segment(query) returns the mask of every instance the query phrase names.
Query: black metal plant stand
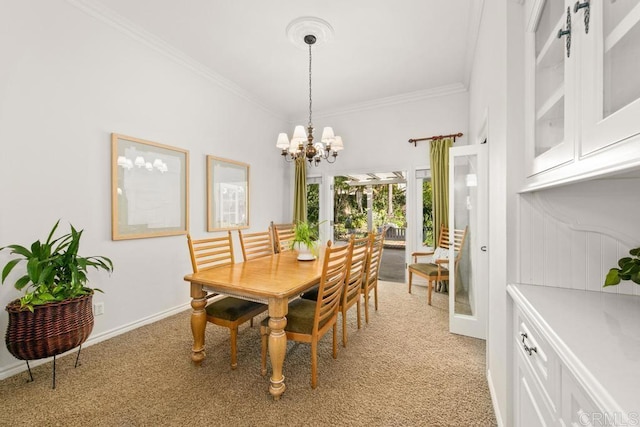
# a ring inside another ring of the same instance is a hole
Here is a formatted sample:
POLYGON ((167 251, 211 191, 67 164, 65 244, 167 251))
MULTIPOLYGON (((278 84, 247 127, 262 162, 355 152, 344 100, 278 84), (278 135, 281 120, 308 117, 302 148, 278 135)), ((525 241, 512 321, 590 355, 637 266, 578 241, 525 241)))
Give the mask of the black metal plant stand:
MULTIPOLYGON (((53 371, 52 380, 52 389, 56 389, 56 355, 53 356, 53 360, 52 373, 53 371)), ((27 365, 29 376, 29 380, 26 382, 33 382, 34 380, 31 369, 30 368, 29 362, 30 361, 26 360, 25 361, 27 365)), ((79 359, 81 351, 82 345, 80 345, 78 351, 75 362, 74 367, 76 369, 79 364, 79 359)))

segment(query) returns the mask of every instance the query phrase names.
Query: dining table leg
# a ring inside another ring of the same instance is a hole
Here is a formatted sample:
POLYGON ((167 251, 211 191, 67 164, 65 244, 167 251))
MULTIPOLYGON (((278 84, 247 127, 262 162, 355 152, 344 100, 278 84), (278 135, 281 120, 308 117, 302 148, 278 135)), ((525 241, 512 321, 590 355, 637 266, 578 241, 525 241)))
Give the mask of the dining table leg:
POLYGON ((270 381, 269 391, 273 398, 277 401, 284 392, 286 388, 284 381, 285 378, 282 371, 286 352, 287 339, 284 329, 287 323, 286 315, 288 311, 288 300, 280 298, 273 298, 269 300, 269 326, 270 332, 268 342, 269 355, 272 368, 272 374, 270 381))
POLYGON ((206 295, 201 285, 191 284, 191 295, 192 299, 191 304, 192 309, 191 320, 191 328, 194 342, 193 343, 191 359, 197 365, 201 364, 205 357, 205 330, 207 321, 205 308, 206 304, 206 295))

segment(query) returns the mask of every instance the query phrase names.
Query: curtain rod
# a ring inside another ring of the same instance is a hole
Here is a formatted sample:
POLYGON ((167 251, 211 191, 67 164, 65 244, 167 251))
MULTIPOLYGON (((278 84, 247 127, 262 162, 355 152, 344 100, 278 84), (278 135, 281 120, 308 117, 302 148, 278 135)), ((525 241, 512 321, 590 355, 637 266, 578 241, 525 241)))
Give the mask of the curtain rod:
POLYGON ((415 139, 409 139, 407 142, 415 144, 413 145, 417 147, 417 141, 433 140, 437 140, 447 138, 453 138, 453 139, 455 143, 456 138, 464 136, 463 135, 463 133, 456 133, 458 134, 441 135, 415 139))

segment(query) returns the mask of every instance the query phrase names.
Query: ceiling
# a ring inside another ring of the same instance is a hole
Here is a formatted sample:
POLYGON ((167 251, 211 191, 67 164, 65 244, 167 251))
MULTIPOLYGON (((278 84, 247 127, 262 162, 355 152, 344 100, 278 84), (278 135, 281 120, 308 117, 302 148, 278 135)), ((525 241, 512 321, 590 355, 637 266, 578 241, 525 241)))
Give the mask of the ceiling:
POLYGON ((322 18, 333 27, 333 38, 313 50, 312 80, 314 113, 325 114, 391 99, 423 96, 449 88, 467 86, 474 51, 482 0, 270 0, 92 0, 116 19, 141 33, 160 40, 239 88, 252 100, 282 117, 291 120, 308 117, 308 51, 294 45, 287 37, 286 28, 293 19, 308 16, 322 18))

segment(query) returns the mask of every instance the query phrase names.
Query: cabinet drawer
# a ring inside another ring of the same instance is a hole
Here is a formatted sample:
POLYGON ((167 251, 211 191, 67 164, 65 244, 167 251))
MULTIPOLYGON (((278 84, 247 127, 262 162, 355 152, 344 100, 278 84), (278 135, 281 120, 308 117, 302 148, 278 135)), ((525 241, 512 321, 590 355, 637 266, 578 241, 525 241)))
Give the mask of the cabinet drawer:
POLYGON ((514 427, 543 427, 560 425, 551 403, 543 394, 539 381, 535 377, 531 370, 529 360, 528 362, 520 351, 515 354, 516 360, 516 375, 514 387, 514 396, 515 414, 514 427))
POLYGON ((548 342, 544 339, 539 331, 519 308, 514 312, 515 316, 514 341, 515 353, 521 356, 539 383, 544 397, 549 403, 554 413, 558 412, 557 404, 559 397, 560 383, 561 379, 560 374, 560 364, 557 356, 552 350, 548 342))
POLYGON ((588 397, 582 388, 578 385, 573 377, 565 370, 562 374, 562 419, 566 426, 596 426, 621 425, 619 417, 622 414, 607 414, 598 408, 596 404, 588 397))

